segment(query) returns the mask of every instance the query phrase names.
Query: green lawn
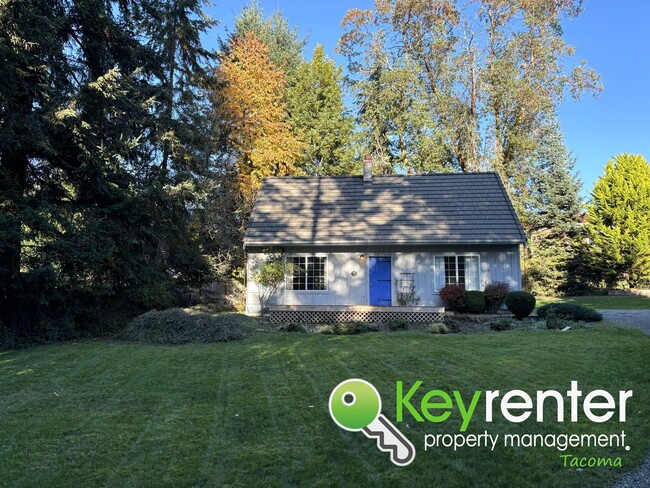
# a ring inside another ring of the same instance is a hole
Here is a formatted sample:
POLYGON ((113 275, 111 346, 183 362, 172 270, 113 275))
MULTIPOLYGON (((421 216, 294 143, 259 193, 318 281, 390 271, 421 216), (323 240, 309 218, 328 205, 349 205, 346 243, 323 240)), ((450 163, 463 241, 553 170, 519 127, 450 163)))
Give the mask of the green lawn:
POLYGON ((553 302, 562 302, 578 304, 597 309, 629 309, 650 310, 650 298, 639 296, 584 296, 582 297, 554 298, 537 298, 537 305, 539 306, 553 302))
POLYGON ((368 486, 606 486, 617 476, 641 463, 650 446, 650 423, 648 417, 650 398, 650 337, 635 330, 598 327, 569 332, 538 331, 446 336, 409 332, 339 336, 281 333, 267 333, 239 342, 205 345, 159 346, 97 342, 49 346, 0 353, 0 484, 7 486, 368 486), (581 411, 580 422, 508 424, 496 410, 494 424, 473 420, 467 432, 480 433, 487 429, 494 433, 615 433, 625 428, 630 449, 569 449, 572 454, 622 456, 624 468, 564 468, 555 448, 507 449, 423 450, 422 441, 424 433, 456 433, 459 425, 456 414, 445 424, 397 424, 419 450, 414 463, 405 468, 395 468, 365 435, 345 432, 334 425, 327 411, 328 395, 339 380, 360 376, 374 383, 382 394, 386 417, 395 420, 395 380, 424 381, 424 389, 458 390, 469 396, 474 390, 522 388, 530 392, 540 389, 568 390, 570 380, 578 380, 582 391, 634 389, 634 396, 628 403, 628 422, 586 423, 581 411))

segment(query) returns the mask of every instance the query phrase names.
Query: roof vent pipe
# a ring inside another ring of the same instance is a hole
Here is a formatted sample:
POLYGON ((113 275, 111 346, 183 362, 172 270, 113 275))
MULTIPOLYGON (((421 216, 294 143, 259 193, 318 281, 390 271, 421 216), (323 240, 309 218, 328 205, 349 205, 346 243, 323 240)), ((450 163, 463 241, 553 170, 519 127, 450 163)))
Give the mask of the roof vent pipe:
POLYGON ((368 182, 368 183, 372 181, 373 158, 371 154, 367 154, 364 158, 363 167, 363 183, 368 182))

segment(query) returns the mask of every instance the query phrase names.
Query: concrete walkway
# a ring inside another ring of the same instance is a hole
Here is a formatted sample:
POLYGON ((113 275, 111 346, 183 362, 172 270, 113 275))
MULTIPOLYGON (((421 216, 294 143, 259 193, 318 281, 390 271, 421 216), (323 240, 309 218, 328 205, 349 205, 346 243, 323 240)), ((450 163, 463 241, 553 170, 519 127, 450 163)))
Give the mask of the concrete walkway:
POLYGON ((604 310, 598 310, 603 316, 605 320, 622 323, 643 330, 650 335, 650 310, 604 310))

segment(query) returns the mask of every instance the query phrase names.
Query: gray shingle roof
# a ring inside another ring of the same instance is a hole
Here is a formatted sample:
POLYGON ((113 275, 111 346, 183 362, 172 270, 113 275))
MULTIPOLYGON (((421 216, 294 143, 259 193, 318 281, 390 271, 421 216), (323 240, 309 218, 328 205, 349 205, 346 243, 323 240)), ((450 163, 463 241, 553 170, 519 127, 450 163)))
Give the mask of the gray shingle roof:
POLYGON ((371 183, 364 183, 361 176, 341 177, 273 177, 265 179, 256 200, 244 241, 245 246, 279 246, 309 244, 329 245, 372 244, 523 243, 526 237, 497 173, 452 173, 448 174, 373 176, 371 183))

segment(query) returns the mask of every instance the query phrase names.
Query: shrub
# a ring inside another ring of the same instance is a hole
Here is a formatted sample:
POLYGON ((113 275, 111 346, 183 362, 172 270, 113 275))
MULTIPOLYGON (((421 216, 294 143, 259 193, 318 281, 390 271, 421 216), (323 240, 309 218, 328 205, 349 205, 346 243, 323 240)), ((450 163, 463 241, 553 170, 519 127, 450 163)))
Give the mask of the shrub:
POLYGON ((459 312, 464 311, 467 303, 467 293, 464 287, 456 285, 447 285, 441 289, 439 293, 446 307, 451 310, 459 312))
POLYGON ((2 321, 0 319, 0 350, 6 348, 12 348, 15 344, 15 337, 13 333, 9 328, 5 327, 2 321))
POLYGON ((484 289, 487 312, 490 313, 497 313, 503 304, 506 296, 510 290, 510 286, 508 283, 495 281, 487 284, 484 289))
POLYGON ((520 320, 528 316, 535 309, 536 299, 531 293, 523 291, 517 291, 506 294, 505 303, 508 309, 516 318, 520 320))
POLYGON ((384 324, 388 329, 392 331, 407 330, 410 323, 405 319, 401 318, 395 318, 397 319, 392 319, 384 322, 384 324))
POLYGON ((335 333, 335 329, 334 326, 330 325, 322 325, 317 328, 316 332, 319 334, 327 335, 331 335, 335 333))
POLYGON ((574 321, 572 321, 570 317, 565 315, 554 313, 556 312, 552 311, 546 314, 545 321, 547 329, 563 329, 568 326, 574 328, 580 326, 574 321))
POLYGON ((447 320, 446 322, 446 326, 447 326, 451 333, 456 333, 460 332, 461 328, 461 323, 457 321, 451 320, 447 320))
POLYGON ((436 322, 436 323, 429 324, 428 323, 427 328, 431 333, 436 334, 447 334, 450 332, 449 329, 444 323, 440 322, 436 322))
POLYGON ((348 335, 359 334, 364 333, 369 331, 368 324, 360 322, 348 322, 346 323, 339 323, 334 326, 334 333, 340 335, 348 335))
POLYGON ((512 328, 512 321, 507 318, 499 318, 501 319, 494 320, 487 323, 492 330, 497 331, 501 331, 508 330, 512 328))
POLYGON ((486 299, 484 293, 480 291, 467 291, 466 296, 466 312, 474 314, 479 314, 485 312, 486 308, 486 299))
POLYGON ((296 323, 291 323, 283 325, 277 328, 279 329, 277 330, 285 332, 302 333, 306 333, 307 331, 304 325, 296 323))
POLYGON ((575 304, 567 303, 551 303, 542 306, 537 309, 537 315, 540 317, 545 318, 550 314, 560 315, 572 320, 577 321, 581 320, 589 322, 597 322, 603 319, 602 315, 594 309, 575 304))
POLYGON ((125 340, 137 342, 161 344, 203 343, 230 341, 243 339, 251 335, 258 326, 257 319, 238 313, 223 313, 217 315, 188 309, 173 308, 161 311, 153 310, 141 315, 132 320, 120 337, 125 340))

